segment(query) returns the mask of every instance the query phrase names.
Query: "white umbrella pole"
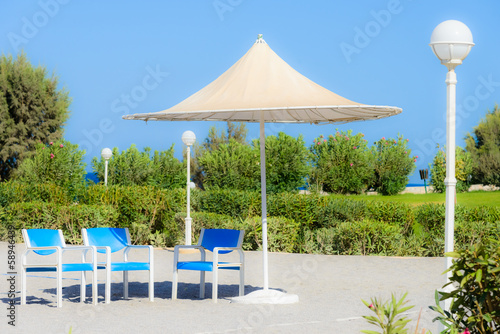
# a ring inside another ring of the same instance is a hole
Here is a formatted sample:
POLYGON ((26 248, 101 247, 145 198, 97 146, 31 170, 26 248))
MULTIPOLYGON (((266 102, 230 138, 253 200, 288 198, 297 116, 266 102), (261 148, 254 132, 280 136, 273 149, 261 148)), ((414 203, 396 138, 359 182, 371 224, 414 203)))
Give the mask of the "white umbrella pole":
POLYGON ((264 113, 265 112, 261 111, 260 120, 260 151, 261 183, 261 200, 262 222, 262 236, 263 258, 264 289, 265 291, 268 290, 269 285, 268 282, 268 256, 267 233, 267 207, 266 184, 266 175, 265 152, 265 132, 264 117, 264 113))

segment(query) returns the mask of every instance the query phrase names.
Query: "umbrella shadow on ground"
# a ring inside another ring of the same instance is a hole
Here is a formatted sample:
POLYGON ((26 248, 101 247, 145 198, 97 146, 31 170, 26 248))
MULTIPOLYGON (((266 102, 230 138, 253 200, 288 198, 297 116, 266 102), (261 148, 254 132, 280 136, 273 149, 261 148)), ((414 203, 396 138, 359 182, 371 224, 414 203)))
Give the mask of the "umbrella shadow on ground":
MULTIPOLYGON (((183 300, 187 299, 192 300, 200 300, 199 296, 200 286, 198 283, 185 283, 179 282, 178 285, 177 299, 183 300)), ((218 299, 227 299, 239 296, 239 284, 219 284, 218 289, 218 299)), ((155 298, 170 299, 172 298, 172 282, 168 281, 157 283, 155 283, 155 298)), ((205 282, 205 297, 200 299, 212 299, 212 290, 213 284, 210 282, 205 282)), ((245 285, 244 292, 245 295, 257 290, 262 290, 262 287, 258 287, 249 285, 245 285)))

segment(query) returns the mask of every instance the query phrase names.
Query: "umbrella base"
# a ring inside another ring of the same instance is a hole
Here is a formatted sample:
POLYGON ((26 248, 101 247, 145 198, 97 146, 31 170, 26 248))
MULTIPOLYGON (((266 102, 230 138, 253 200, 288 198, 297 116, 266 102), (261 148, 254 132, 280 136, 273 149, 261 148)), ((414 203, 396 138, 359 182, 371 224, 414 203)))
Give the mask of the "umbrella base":
POLYGON ((277 290, 258 290, 245 295, 246 296, 235 297, 231 299, 231 303, 252 304, 289 304, 298 303, 299 299, 298 295, 290 294, 277 290))

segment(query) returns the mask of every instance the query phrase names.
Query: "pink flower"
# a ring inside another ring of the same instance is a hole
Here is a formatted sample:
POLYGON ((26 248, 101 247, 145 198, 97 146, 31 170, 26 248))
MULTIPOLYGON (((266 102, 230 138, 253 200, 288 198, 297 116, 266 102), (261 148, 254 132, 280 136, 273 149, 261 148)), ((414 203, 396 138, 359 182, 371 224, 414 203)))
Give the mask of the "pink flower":
POLYGON ((385 140, 385 137, 382 137, 382 140, 385 140))
POLYGON ((395 144, 398 142, 394 141, 394 145, 395 144))
POLYGON ((417 156, 414 158, 418 158, 418 154, 417 156))
POLYGON ((329 138, 333 138, 333 135, 329 135, 329 138))
POLYGON ((459 333, 462 334, 470 334, 470 331, 468 329, 467 327, 463 333, 459 333))
POLYGON ((334 139, 332 139, 336 142, 338 140, 334 139))
POLYGON ((319 141, 318 140, 317 145, 320 145, 322 143, 319 141))
POLYGON ((351 168, 353 165, 353 163, 350 163, 351 168))
POLYGON ((53 145, 53 142, 48 143, 51 145, 53 145))
POLYGON ((62 144, 60 144, 60 147, 63 148, 65 146, 62 144))
POLYGON ((52 159, 54 158, 54 154, 52 152, 50 155, 51 160, 52 159))
POLYGON ((358 147, 354 146, 353 149, 356 149, 358 147))
POLYGON ((323 138, 325 136, 321 135, 320 134, 320 138, 323 138))
POLYGON ((414 163, 415 162, 418 160, 414 159, 414 163))
POLYGON ((407 142, 409 142, 409 139, 406 139, 407 142))
POLYGON ((327 142, 327 140, 325 139, 322 141, 327 142))
POLYGON ((349 137, 346 136, 346 138, 345 136, 346 140, 349 140, 349 137))
POLYGON ((407 154, 407 151, 403 152, 406 154, 407 154))
POLYGON ((361 135, 363 138, 365 136, 362 132, 361 135))
POLYGON ((42 149, 45 149, 45 147, 42 147, 42 149))
POLYGON ((375 305, 371 304, 367 307, 372 308, 374 308, 374 306, 375 305))

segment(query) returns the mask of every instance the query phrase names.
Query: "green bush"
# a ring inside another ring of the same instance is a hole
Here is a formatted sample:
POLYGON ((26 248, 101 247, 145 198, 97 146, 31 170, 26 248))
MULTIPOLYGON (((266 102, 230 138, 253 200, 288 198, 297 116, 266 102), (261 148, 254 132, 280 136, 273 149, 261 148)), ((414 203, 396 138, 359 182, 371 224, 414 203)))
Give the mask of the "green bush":
POLYGON ((26 184, 11 180, 9 181, 0 183, 0 206, 8 206, 9 204, 16 203, 38 201, 57 204, 63 204, 68 205, 74 202, 75 198, 68 194, 67 189, 52 183, 44 183, 26 184))
POLYGON ((316 209, 317 217, 317 226, 322 227, 334 227, 338 225, 338 223, 345 222, 350 222, 364 220, 367 216, 367 202, 363 201, 350 200, 345 198, 331 198, 324 207, 319 207, 316 209))
POLYGON ((228 143, 220 144, 216 150, 207 150, 198 158, 198 162, 204 174, 204 180, 203 187, 208 190, 227 189, 250 190, 258 190, 261 184, 256 182, 260 177, 259 156, 253 152, 251 145, 242 144, 231 138, 228 143))
POLYGON ((317 194, 305 195, 293 193, 281 193, 268 196, 267 205, 268 216, 279 216, 286 217, 304 225, 315 224, 319 216, 318 211, 325 206, 328 200, 328 197, 319 195, 317 194))
MULTIPOLYGON (((470 177, 473 171, 473 162, 471 154, 460 147, 456 147, 455 174, 457 180, 456 189, 459 192, 464 192, 468 190, 470 185, 470 177)), ((446 155, 444 150, 440 149, 434 158, 431 166, 430 164, 431 174, 430 184, 434 187, 434 192, 445 192, 445 186, 444 182, 446 175, 446 155)))
POLYGON ((261 209, 261 197, 259 192, 255 191, 227 190, 219 189, 221 190, 210 190, 193 194, 192 203, 193 210, 220 214, 244 219, 251 216, 260 215, 261 209))
MULTIPOLYGON (((300 229, 300 224, 291 219, 283 217, 268 217, 267 221, 268 233, 268 250, 272 252, 286 252, 290 253, 298 251, 298 244, 300 229)), ((252 250, 262 250, 262 224, 261 217, 250 217, 242 222, 243 229, 245 229, 245 239, 252 250)))
MULTIPOLYGON (((282 132, 279 132, 278 136, 267 136, 265 140, 266 160, 266 177, 267 193, 275 193, 295 191, 306 184, 306 178, 309 174, 311 168, 309 164, 311 156, 309 151, 306 146, 301 134, 297 139, 282 132)), ((253 151, 255 156, 260 157, 260 139, 253 140, 253 151)), ((257 176, 257 182, 259 188, 260 186, 260 171, 257 176)))
POLYGON ((367 211, 368 209, 370 219, 397 225, 404 227, 404 233, 408 232, 414 221, 414 208, 409 205, 405 203, 389 202, 375 201, 371 201, 367 206, 367 211))
POLYGON ((404 240, 402 236, 401 229, 397 226, 388 225, 384 223, 368 220, 348 222, 339 223, 336 228, 321 228, 314 231, 305 231, 305 240, 304 251, 308 253, 314 253, 340 255, 397 255, 399 250, 403 248, 404 240))
POLYGON ((365 139, 363 139, 363 134, 352 135, 351 131, 346 132, 337 132, 335 136, 331 135, 327 139, 322 136, 316 139, 310 149, 313 155, 313 164, 314 168, 311 174, 311 183, 327 192, 346 194, 351 193, 358 194, 367 189, 368 184, 372 178, 373 172, 372 164, 373 158, 369 153, 365 139))
MULTIPOLYGON (((186 165, 174 157, 174 144, 168 150, 159 152, 155 150, 151 156, 151 149, 147 146, 142 153, 132 144, 127 150, 120 152, 117 147, 113 148, 113 154, 108 163, 108 184, 128 186, 136 185, 141 186, 152 186, 171 189, 184 187, 186 183, 186 165)), ((93 170, 101 181, 104 182, 105 163, 104 159, 95 157, 92 160, 93 170)))
POLYGON ((28 203, 14 203, 4 209, 4 213, 6 217, 3 223, 1 236, 7 237, 6 229, 7 225, 13 225, 16 231, 16 241, 22 242, 21 229, 43 228, 52 229, 61 229, 66 239, 69 244, 81 244, 81 229, 95 227, 118 227, 118 214, 112 206, 106 205, 62 205, 40 202, 30 202, 28 203))
POLYGON ((415 170, 415 163, 418 156, 411 156, 411 150, 407 147, 408 139, 404 141, 403 137, 398 135, 397 140, 392 138, 386 139, 384 137, 380 140, 374 143, 371 149, 371 153, 374 157, 374 178, 371 184, 379 194, 386 195, 394 195, 404 190, 409 180, 409 175, 415 170))
MULTIPOLYGON (((450 282, 443 287, 451 286, 451 292, 442 292, 440 300, 451 299, 450 310, 443 310, 440 306, 430 307, 441 315, 437 318, 448 328, 443 333, 451 333, 467 329, 472 333, 498 333, 500 329, 500 243, 497 238, 483 238, 481 242, 461 251, 453 253, 447 253, 447 255, 456 258, 450 268, 451 273, 450 282)), ((440 302, 436 292, 436 303, 440 302)))
POLYGON ((48 183, 52 183, 65 189, 70 194, 76 193, 78 189, 84 186, 85 166, 83 159, 84 151, 79 150, 77 145, 64 140, 59 140, 46 145, 38 142, 34 156, 24 159, 14 173, 14 179, 21 183, 33 185, 48 183))

